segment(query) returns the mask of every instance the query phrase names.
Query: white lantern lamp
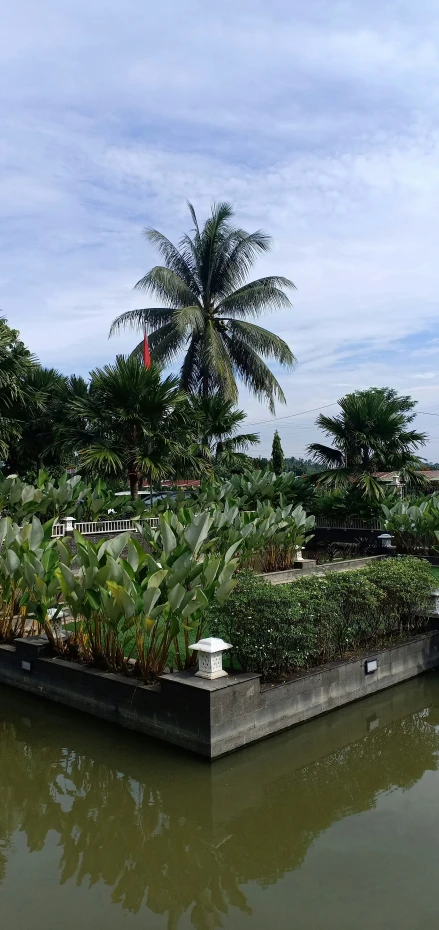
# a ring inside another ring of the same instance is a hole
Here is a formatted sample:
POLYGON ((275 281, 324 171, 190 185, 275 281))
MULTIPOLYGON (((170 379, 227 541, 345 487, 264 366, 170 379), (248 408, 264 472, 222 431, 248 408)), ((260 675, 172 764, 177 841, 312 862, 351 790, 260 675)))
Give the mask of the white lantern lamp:
POLYGON ((389 533, 384 533, 378 536, 378 540, 380 541, 382 548, 391 548, 392 544, 392 537, 389 533))
POLYGON ((75 526, 76 521, 74 517, 72 516, 66 516, 66 517, 62 519, 65 525, 65 533, 68 534, 73 533, 75 526))
POLYGON ((228 673, 222 668, 222 653, 233 646, 216 637, 209 637, 203 639, 188 648, 198 651, 198 670, 195 675, 209 680, 213 680, 227 676, 228 673))

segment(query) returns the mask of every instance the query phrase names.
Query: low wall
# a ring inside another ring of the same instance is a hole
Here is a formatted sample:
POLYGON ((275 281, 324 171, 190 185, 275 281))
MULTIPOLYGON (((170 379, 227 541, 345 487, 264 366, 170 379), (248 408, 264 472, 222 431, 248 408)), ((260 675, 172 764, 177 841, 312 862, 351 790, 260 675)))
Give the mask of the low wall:
POLYGON ((302 568, 296 568, 275 572, 261 574, 260 576, 272 584, 282 584, 292 582, 305 575, 316 574, 322 574, 330 572, 338 572, 361 569, 373 562, 389 556, 380 554, 379 556, 372 556, 327 563, 317 564, 312 560, 304 559, 302 568))
POLYGON ((270 735, 401 682, 439 665, 439 632, 432 632, 367 657, 376 660, 377 668, 372 674, 365 674, 365 657, 332 664, 294 677, 282 684, 261 687, 259 675, 242 673, 211 681, 196 677, 193 672, 181 672, 162 676, 158 685, 147 686, 124 677, 87 668, 78 664, 49 656, 47 640, 40 637, 17 639, 14 646, 0 646, 0 683, 20 688, 140 732, 172 743, 211 759, 217 758, 270 735))

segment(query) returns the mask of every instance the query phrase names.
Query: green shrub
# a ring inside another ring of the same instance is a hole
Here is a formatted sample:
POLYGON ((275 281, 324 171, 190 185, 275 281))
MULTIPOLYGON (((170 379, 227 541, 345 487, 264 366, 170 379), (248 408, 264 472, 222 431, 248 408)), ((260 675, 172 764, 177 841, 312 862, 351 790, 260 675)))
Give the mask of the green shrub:
POLYGON ((261 673, 263 680, 277 678, 298 668, 307 666, 313 662, 315 649, 315 639, 312 620, 304 621, 290 596, 289 585, 273 586, 251 572, 244 572, 240 576, 235 590, 226 603, 221 606, 213 605, 208 612, 207 624, 212 634, 221 636, 233 644, 232 661, 236 659, 242 670, 261 673))
POLYGON ((305 577, 287 585, 272 586, 261 578, 248 572, 242 574, 233 593, 223 606, 212 606, 206 619, 210 633, 222 636, 233 645, 233 653, 243 670, 259 672, 264 680, 275 679, 299 669, 307 668, 397 639, 404 633, 423 628, 425 621, 419 614, 427 605, 434 581, 430 566, 417 558, 384 559, 360 571, 329 573, 322 577, 305 577))
POLYGON ((377 634, 382 624, 382 615, 381 606, 383 597, 361 570, 341 573, 329 572, 322 578, 304 578, 290 585, 291 599, 296 605, 301 616, 312 620, 315 627, 320 658, 324 661, 340 658, 347 652, 359 648, 377 634))
POLYGON ((370 565, 363 571, 367 578, 382 593, 383 599, 382 610, 387 632, 395 628, 410 630, 413 626, 417 615, 428 606, 429 596, 434 586, 434 577, 429 563, 413 557, 403 557, 401 558, 380 560, 370 565))

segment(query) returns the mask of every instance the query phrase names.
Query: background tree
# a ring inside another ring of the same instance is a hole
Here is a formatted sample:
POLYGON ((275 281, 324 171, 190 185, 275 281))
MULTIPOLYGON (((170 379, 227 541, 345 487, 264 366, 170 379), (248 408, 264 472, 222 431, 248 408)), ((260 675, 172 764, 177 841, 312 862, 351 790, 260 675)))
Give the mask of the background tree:
POLYGON ((38 403, 28 388, 28 378, 30 372, 36 364, 36 359, 26 347, 19 337, 19 332, 9 327, 5 318, 0 318, 0 457, 6 461, 11 444, 20 437, 21 431, 19 412, 26 405, 33 405, 34 416, 38 410, 38 403))
POLYGON ((192 396, 191 405, 197 427, 197 438, 202 452, 213 465, 217 474, 226 475, 237 471, 241 471, 251 465, 251 460, 246 453, 249 447, 259 442, 259 434, 251 433, 238 433, 239 429, 246 419, 245 411, 235 409, 233 403, 224 399, 221 393, 209 397, 192 396))
POLYGON ((67 465, 73 464, 73 449, 63 442, 66 424, 66 408, 74 397, 87 395, 89 389, 84 379, 76 376, 66 377, 56 370, 33 364, 26 373, 23 397, 15 403, 14 408, 18 426, 18 431, 9 445, 6 466, 8 472, 17 473, 31 481, 35 480, 40 468, 48 469, 52 475, 63 472, 67 465))
POLYGON ((188 400, 175 377, 162 378, 159 367, 153 363, 148 370, 137 358, 118 356, 114 365, 109 365, 91 372, 90 388, 86 396, 74 396, 67 407, 68 420, 64 440, 70 448, 78 448, 80 465, 93 473, 128 477, 132 499, 136 499, 141 475, 147 475, 150 482, 177 475, 179 469, 190 466, 193 471, 200 471, 201 463, 192 442, 193 434, 188 400))
MULTIPOLYGON (((284 392, 263 359, 270 358, 290 368, 296 359, 283 339, 248 320, 269 311, 292 306, 283 289, 295 287, 292 282, 281 276, 268 276, 246 283, 247 276, 258 255, 267 251, 271 244, 270 237, 260 231, 249 233, 231 224, 234 214, 230 203, 213 204, 210 216, 201 230, 193 206, 188 204, 194 226, 192 236, 185 234, 176 248, 160 231, 151 228, 145 231, 146 240, 156 247, 164 260, 164 265, 156 265, 136 284, 136 288, 156 297, 165 305, 124 312, 112 324, 110 336, 125 327, 149 331, 152 357, 159 362, 168 365, 184 352, 185 356, 180 372, 181 386, 188 392, 206 397, 220 389, 226 399, 236 403, 238 396, 236 379, 240 378, 249 390, 259 398, 267 400, 273 412, 276 398, 285 403, 284 392)), ((143 347, 141 342, 136 351, 140 353, 143 347)))
POLYGON ((332 441, 332 446, 316 443, 309 444, 308 450, 319 464, 324 465, 327 470, 318 476, 319 484, 329 487, 347 487, 354 479, 362 488, 364 493, 382 496, 384 489, 374 473, 397 470, 403 473, 410 484, 421 486, 425 480, 415 472, 421 467, 421 462, 416 453, 419 446, 425 445, 427 434, 415 430, 411 426, 414 419, 416 402, 408 396, 399 396, 395 390, 387 388, 371 388, 349 394, 339 401, 341 412, 334 417, 319 414, 316 423, 332 441))
POLYGON ((274 434, 273 442, 272 447, 272 455, 271 459, 273 471, 277 476, 281 475, 284 470, 284 456, 280 438, 277 429, 274 434))

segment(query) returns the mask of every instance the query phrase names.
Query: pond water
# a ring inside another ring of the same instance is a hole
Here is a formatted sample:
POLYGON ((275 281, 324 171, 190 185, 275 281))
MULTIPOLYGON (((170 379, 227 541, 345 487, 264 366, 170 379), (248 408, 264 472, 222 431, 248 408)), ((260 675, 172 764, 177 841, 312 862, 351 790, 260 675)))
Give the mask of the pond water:
POLYGON ((192 756, 11 689, 0 688, 0 924, 8 930, 127 930, 239 928, 289 930, 359 930, 371 926, 385 930, 432 930, 438 926, 437 874, 439 857, 439 673, 433 672, 216 762, 213 766, 192 756))

